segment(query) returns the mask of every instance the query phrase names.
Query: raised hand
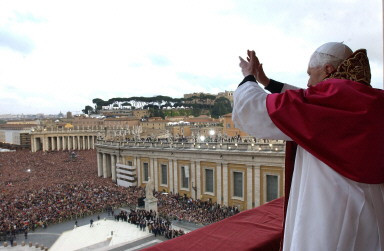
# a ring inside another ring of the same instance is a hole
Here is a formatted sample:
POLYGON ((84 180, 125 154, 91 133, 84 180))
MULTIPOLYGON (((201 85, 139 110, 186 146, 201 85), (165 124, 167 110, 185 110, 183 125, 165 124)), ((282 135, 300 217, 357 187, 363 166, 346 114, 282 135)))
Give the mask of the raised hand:
POLYGON ((251 51, 247 50, 247 56, 248 54, 247 61, 245 60, 241 57, 239 57, 240 61, 240 63, 239 65, 242 71, 244 77, 250 75, 255 75, 256 77, 256 70, 259 64, 259 62, 256 56, 254 51, 251 51))
POLYGON ((247 50, 247 60, 245 60, 241 57, 239 57, 240 59, 240 64, 239 64, 242 70, 243 75, 246 76, 250 75, 254 75, 257 81, 261 83, 262 85, 266 86, 268 85, 270 80, 266 75, 263 69, 262 63, 261 65, 254 51, 247 50))
POLYGON ((259 64, 256 70, 256 72, 255 76, 256 80, 264 86, 266 87, 269 84, 270 80, 266 75, 263 69, 263 65, 261 64, 259 64))

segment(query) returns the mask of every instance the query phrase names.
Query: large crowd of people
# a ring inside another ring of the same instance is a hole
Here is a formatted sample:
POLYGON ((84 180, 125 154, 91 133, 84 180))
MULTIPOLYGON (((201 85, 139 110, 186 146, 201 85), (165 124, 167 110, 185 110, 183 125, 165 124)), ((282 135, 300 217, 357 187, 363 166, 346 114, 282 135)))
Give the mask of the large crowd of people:
POLYGON ((170 238, 183 234, 169 228, 169 221, 174 220, 181 220, 196 223, 209 224, 221 220, 238 212, 237 208, 221 206, 209 201, 194 200, 177 194, 154 192, 154 196, 158 199, 158 216, 154 217, 141 211, 135 211, 139 198, 145 197, 145 189, 141 187, 133 187, 129 188, 118 186, 110 179, 105 179, 97 176, 96 150, 77 151, 75 155, 70 151, 42 152, 32 153, 26 150, 20 151, 0 153, 0 235, 13 235, 33 230, 39 227, 47 227, 51 224, 72 220, 125 206, 132 208, 132 212, 129 216, 129 222, 141 223, 145 217, 145 226, 153 233, 163 235, 170 238))
POLYGON ((1 190, 0 201, 0 232, 7 233, 18 233, 27 229, 32 230, 38 227, 45 227, 53 223, 57 223, 103 211, 109 206, 115 207, 134 202, 138 192, 133 188, 129 189, 118 186, 109 180, 97 177, 96 168, 96 152, 92 150, 78 152, 75 160, 70 152, 41 152, 33 153, 26 151, 0 153, 0 186, 1 190))
POLYGON ((200 224, 210 224, 221 220, 231 216, 239 212, 238 207, 227 206, 223 206, 218 204, 211 201, 194 200, 185 196, 181 196, 178 194, 169 194, 165 193, 155 192, 155 197, 159 198, 158 199, 158 210, 160 215, 165 218, 176 220, 181 220, 193 223, 200 224))
POLYGON ((149 233, 153 233, 156 237, 158 235, 163 236, 166 238, 170 239, 186 234, 182 229, 172 229, 170 221, 164 218, 157 215, 155 211, 148 211, 140 209, 136 210, 137 209, 131 209, 129 213, 126 211, 122 211, 117 215, 115 215, 115 220, 119 221, 119 220, 127 222, 136 225, 140 230, 145 231, 148 229, 149 233))

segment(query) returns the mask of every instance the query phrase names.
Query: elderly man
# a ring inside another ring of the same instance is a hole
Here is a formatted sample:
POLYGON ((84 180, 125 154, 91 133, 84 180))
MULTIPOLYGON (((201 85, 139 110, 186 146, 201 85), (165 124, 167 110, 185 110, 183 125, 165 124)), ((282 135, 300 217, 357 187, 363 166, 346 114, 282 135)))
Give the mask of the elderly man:
POLYGON ((354 53, 343 43, 327 43, 318 48, 311 57, 308 68, 309 80, 308 89, 304 90, 269 79, 265 76, 262 67, 253 51, 248 51, 248 60, 240 59, 240 66, 245 77, 234 94, 233 120, 236 127, 257 138, 279 139, 296 142, 298 146, 292 162, 287 148, 286 172, 286 183, 291 184, 290 189, 285 192, 289 198, 285 221, 283 250, 384 250, 384 116, 384 91, 370 87, 370 72, 369 63, 365 50, 358 50, 354 53), (256 83, 257 79, 274 94, 268 94, 256 83), (293 170, 292 181, 287 173, 288 170, 293 170))

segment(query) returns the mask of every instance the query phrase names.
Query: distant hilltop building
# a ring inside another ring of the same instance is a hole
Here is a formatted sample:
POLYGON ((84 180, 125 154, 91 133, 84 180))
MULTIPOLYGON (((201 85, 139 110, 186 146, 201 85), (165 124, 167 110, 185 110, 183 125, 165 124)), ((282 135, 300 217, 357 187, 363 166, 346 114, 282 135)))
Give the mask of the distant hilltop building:
POLYGON ((199 92, 193 92, 195 93, 185 94, 184 95, 185 100, 186 98, 197 97, 201 96, 201 95, 205 96, 203 95, 208 95, 215 96, 214 94, 199 92))
POLYGON ((148 109, 132 109, 134 110, 128 109, 122 109, 118 107, 108 106, 103 107, 101 111, 100 109, 100 114, 106 117, 128 117, 134 119, 141 119, 145 117, 149 117, 150 115, 150 113, 148 109))
POLYGON ((219 92, 217 96, 218 98, 220 97, 224 97, 231 101, 231 104, 233 104, 233 93, 235 92, 231 91, 226 91, 222 92, 219 92))
POLYGON ((213 105, 216 99, 222 97, 224 97, 231 101, 231 105, 233 102, 233 91, 223 91, 225 92, 220 92, 216 95, 208 93, 198 92, 187 94, 185 94, 183 95, 184 99, 191 99, 184 102, 187 104, 204 104, 213 105))

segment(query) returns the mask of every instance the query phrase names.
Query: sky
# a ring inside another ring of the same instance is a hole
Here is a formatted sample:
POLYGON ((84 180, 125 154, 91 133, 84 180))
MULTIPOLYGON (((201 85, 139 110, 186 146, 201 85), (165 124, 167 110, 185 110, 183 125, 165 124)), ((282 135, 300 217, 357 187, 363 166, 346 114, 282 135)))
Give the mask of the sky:
POLYGON ((309 58, 315 49, 327 42, 345 42, 353 51, 362 48, 367 49, 372 75, 372 87, 383 89, 383 17, 381 0, 324 0, 320 1, 304 0, 289 1, 283 0, 160 0, 120 1, 116 0, 38 1, 0 0, 0 114, 56 114, 69 111, 79 114, 86 105, 92 105, 92 98, 107 100, 115 97, 150 96, 163 95, 181 99, 185 93, 202 92, 214 94, 225 91, 234 91, 243 78, 239 65, 239 56, 245 57, 247 49, 255 50, 269 78, 305 88, 308 77, 306 72, 309 58))

